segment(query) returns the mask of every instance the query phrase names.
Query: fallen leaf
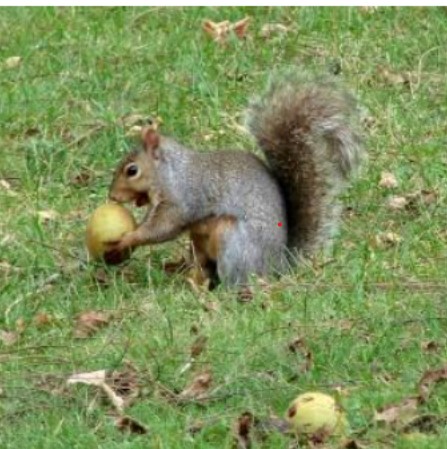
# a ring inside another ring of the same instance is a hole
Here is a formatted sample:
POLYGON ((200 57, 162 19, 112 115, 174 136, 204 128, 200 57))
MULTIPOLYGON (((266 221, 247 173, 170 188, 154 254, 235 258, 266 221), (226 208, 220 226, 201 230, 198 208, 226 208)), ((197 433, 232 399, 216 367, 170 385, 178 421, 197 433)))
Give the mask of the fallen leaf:
POLYGON ((53 321, 53 317, 50 315, 44 312, 39 312, 34 316, 33 321, 36 327, 44 327, 50 325, 53 321))
POLYGON ((11 56, 13 57, 8 57, 4 62, 4 67, 8 69, 12 69, 16 68, 20 66, 22 62, 22 57, 18 56, 11 56))
POLYGON ((440 344, 437 342, 432 340, 430 341, 425 341, 421 343, 421 349, 425 352, 431 353, 436 352, 440 350, 440 344))
POLYGON ((409 203, 406 197, 392 196, 394 197, 389 198, 388 203, 388 207, 393 210, 400 210, 405 209, 408 205, 409 203))
POLYGON ((447 366, 439 369, 426 371, 420 380, 418 385, 418 389, 420 398, 423 402, 427 401, 430 395, 432 387, 438 382, 447 380, 447 366))
POLYGON ((435 191, 426 189, 422 189, 422 190, 405 195, 407 200, 410 207, 416 207, 417 205, 424 206, 428 206, 437 202, 438 198, 438 193, 435 191))
POLYGON ((262 26, 260 33, 261 37, 265 38, 266 39, 270 38, 275 35, 283 35, 289 32, 289 28, 286 26, 280 23, 268 23, 262 26))
POLYGON ((291 352, 300 354, 304 357, 305 362, 302 368, 301 367, 301 372, 307 372, 311 370, 313 363, 313 355, 306 343, 304 339, 300 337, 298 337, 288 344, 288 348, 291 352))
POLYGON ((398 426, 405 425, 415 417, 417 413, 417 408, 420 402, 419 397, 409 397, 397 404, 387 406, 378 411, 376 411, 374 417, 374 421, 378 422, 382 422, 388 425, 393 426, 398 426))
POLYGON ((214 22, 210 20, 204 20, 202 27, 205 32, 215 41, 221 44, 225 42, 233 32, 240 40, 246 36, 250 19, 251 18, 247 17, 237 22, 233 23, 227 20, 220 22, 214 22))
POLYGON ((75 324, 74 336, 77 338, 85 338, 90 336, 95 333, 101 328, 105 326, 109 323, 110 319, 110 315, 104 312, 96 311, 87 311, 83 312, 77 316, 75 324))
POLYGON ((178 394, 177 398, 181 400, 196 400, 198 401, 203 400, 210 388, 212 383, 212 374, 210 370, 206 370, 197 374, 192 381, 182 392, 178 394))
POLYGON ((378 66, 378 73, 379 77, 383 79, 384 82, 391 85, 409 85, 411 81, 411 74, 408 72, 397 73, 392 71, 388 68, 383 66, 378 66))
POLYGON ((112 389, 116 394, 123 398, 126 406, 130 405, 134 399, 138 397, 140 393, 140 387, 139 383, 138 374, 135 368, 128 363, 127 362, 125 368, 121 370, 116 370, 106 376, 106 382, 112 389))
POLYGON ((114 407, 118 412, 122 412, 124 408, 125 403, 124 399, 116 394, 113 390, 106 382, 106 370, 97 370, 99 371, 84 373, 80 373, 70 376, 67 382, 68 385, 81 383, 82 384, 95 386, 101 388, 110 401, 114 407))
POLYGON ((129 433, 142 435, 148 433, 148 429, 143 425, 134 419, 130 417, 126 416, 120 416, 115 419, 115 424, 118 429, 123 432, 127 432, 129 433))
POLYGON ((383 172, 382 171, 381 176, 379 183, 379 187, 384 188, 390 189, 398 187, 398 182, 396 178, 393 173, 389 172, 383 172))
POLYGON ((255 422, 255 418, 252 413, 248 412, 244 412, 237 420, 234 427, 234 435, 236 444, 238 449, 250 449, 252 446, 252 430, 254 426, 255 422))
POLYGON ((245 303, 251 302, 253 300, 254 296, 253 290, 248 286, 243 286, 245 287, 240 288, 237 293, 237 298, 238 302, 245 303))
POLYGON ((382 233, 376 236, 376 243, 381 247, 391 247, 395 246, 401 242, 402 240, 401 236, 399 236, 399 234, 390 231, 388 232, 382 233))
POLYGON ((18 332, 10 331, 0 330, 0 340, 3 344, 5 346, 11 346, 15 344, 16 344, 19 338, 19 334, 18 332))

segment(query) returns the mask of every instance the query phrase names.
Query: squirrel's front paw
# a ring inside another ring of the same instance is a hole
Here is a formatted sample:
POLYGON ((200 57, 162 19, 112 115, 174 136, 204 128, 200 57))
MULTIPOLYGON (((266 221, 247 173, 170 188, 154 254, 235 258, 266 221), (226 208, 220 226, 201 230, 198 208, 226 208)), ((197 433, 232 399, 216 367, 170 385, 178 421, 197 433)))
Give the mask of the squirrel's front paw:
POLYGON ((130 255, 135 246, 135 241, 131 233, 125 234, 121 239, 117 241, 107 242, 106 247, 106 251, 104 255, 104 258, 107 263, 115 264, 127 259, 130 255))

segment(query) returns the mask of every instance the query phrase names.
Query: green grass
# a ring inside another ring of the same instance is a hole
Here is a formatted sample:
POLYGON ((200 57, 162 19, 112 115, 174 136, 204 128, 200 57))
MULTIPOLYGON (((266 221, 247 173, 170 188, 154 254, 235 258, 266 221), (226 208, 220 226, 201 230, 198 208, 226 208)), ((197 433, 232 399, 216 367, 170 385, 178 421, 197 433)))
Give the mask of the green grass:
MULTIPOLYGON (((381 8, 372 12, 342 8, 113 8, 2 8, 0 22, 0 177, 10 182, 11 191, 0 185, 0 329, 21 332, 17 343, 0 346, 0 447, 5 448, 219 448, 232 446, 231 426, 242 412, 249 410, 261 418, 272 412, 282 416, 291 400, 301 392, 317 389, 331 393, 339 386, 354 436, 370 448, 445 448, 447 433, 442 424, 421 443, 406 440, 401 432, 375 424, 374 410, 414 394, 424 371, 442 366, 447 356, 446 276, 446 212, 447 15, 443 8, 381 8), (352 212, 346 215, 331 263, 301 268, 271 285, 269 292, 258 291, 251 303, 239 303, 233 293, 221 290, 196 296, 180 277, 169 277, 161 270, 162 262, 176 257, 184 246, 181 241, 139 250, 125 269, 106 269, 107 286, 97 281, 97 267, 85 264, 84 231, 89 213, 105 200, 113 168, 131 144, 119 119, 130 112, 162 117, 163 131, 198 149, 226 147, 253 149, 253 144, 236 127, 248 97, 263 87, 272 69, 295 64, 324 71, 338 63, 347 85, 356 90, 373 123, 366 133, 370 164, 343 200, 352 212), (82 385, 50 393, 74 372, 122 369, 127 360, 138 372, 143 393, 126 412, 150 428, 148 436, 127 435, 115 429, 106 404, 94 400, 95 390, 82 385), (156 382, 180 392, 201 368, 212 369, 215 400, 205 404, 174 405, 156 391, 156 382), (220 47, 206 37, 200 28, 203 18, 236 20, 251 15, 250 38, 220 47), (111 323, 87 339, 74 339, 73 330, 76 314, 89 309, 113 311, 111 323), (391 211, 385 206, 389 194, 403 195, 422 189, 437 192, 436 202, 407 211, 391 211), (190 370, 182 372, 196 333, 208 337, 207 347, 190 370), (304 359, 287 348, 295 337, 303 337, 313 356, 312 369, 303 373, 304 359), (292 29, 286 36, 263 40, 259 31, 266 22, 282 22, 292 29), (400 184, 393 193, 377 186, 383 170, 394 172, 400 184), (388 248, 376 244, 376 235, 391 231, 403 237, 401 243, 388 248), (410 73, 411 84, 394 83, 380 75, 380 65, 397 74, 410 73), (198 419, 209 423, 195 437, 188 435, 187 425, 198 419), (6 70, 2 62, 13 55, 23 57, 20 67, 6 70), (73 178, 88 169, 93 175, 86 183, 74 183, 73 178), (38 313, 53 317, 48 325, 35 324, 38 313), (46 222, 37 212, 55 210, 56 217, 46 222), (436 342, 436 351, 422 350, 424 342, 436 342), (209 312, 206 305, 219 306, 209 312)), ((447 417, 447 386, 440 384, 420 412, 447 417)), ((288 447, 289 437, 273 434, 256 448, 288 447)))

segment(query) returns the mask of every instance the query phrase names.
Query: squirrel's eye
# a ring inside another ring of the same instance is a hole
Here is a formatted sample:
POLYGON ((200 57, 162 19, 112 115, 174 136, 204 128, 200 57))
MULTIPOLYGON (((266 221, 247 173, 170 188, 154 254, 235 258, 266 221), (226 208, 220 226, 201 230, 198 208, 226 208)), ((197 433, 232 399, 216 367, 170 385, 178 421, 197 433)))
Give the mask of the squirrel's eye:
POLYGON ((132 178, 130 177, 134 177, 139 173, 139 169, 138 166, 136 164, 131 164, 127 166, 125 172, 127 177, 132 178))

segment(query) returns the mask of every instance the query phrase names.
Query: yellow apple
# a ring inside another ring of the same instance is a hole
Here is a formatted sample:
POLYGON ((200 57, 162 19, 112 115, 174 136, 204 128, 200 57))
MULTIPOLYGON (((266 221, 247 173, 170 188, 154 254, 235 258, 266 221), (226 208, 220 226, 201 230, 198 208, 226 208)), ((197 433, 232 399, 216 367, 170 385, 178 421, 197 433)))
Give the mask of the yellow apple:
POLYGON ((347 421, 344 413, 337 404, 334 398, 326 394, 318 392, 308 392, 297 397, 289 406, 286 417, 292 431, 300 436, 312 437, 323 440, 332 435, 344 435, 347 430, 347 421))
POLYGON ((87 225, 86 234, 86 246, 91 257, 95 260, 99 260, 103 259, 106 263, 115 264, 122 262, 130 256, 130 250, 124 252, 120 254, 117 253, 113 254, 107 252, 108 247, 108 243, 120 240, 123 235, 134 230, 136 226, 135 220, 131 213, 124 207, 116 203, 111 202, 100 206, 93 212, 87 225))

